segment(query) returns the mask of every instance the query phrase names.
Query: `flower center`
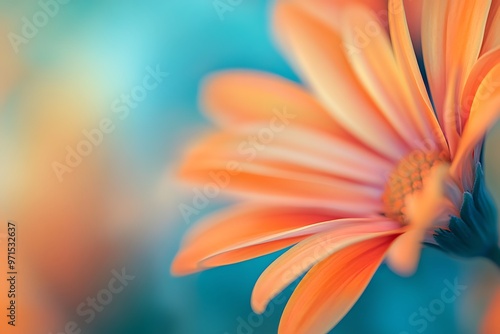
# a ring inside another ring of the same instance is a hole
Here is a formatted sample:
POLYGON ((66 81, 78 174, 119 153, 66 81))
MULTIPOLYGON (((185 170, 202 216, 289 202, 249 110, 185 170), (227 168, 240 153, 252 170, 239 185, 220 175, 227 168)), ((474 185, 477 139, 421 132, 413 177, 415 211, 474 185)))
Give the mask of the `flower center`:
POLYGON ((406 197, 422 189, 424 181, 429 175, 432 168, 442 163, 449 162, 449 158, 445 152, 435 151, 430 151, 426 152, 422 150, 415 150, 400 161, 389 177, 383 195, 383 200, 385 209, 384 213, 388 217, 405 224, 407 223, 406 214, 406 197))

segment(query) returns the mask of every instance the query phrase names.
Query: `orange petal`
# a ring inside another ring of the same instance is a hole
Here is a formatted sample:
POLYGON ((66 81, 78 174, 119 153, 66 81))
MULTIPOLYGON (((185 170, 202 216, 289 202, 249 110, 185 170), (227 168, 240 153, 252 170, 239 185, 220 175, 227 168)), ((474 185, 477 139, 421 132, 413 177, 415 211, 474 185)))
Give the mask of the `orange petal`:
POLYGON ((342 138, 334 138, 299 128, 291 127, 281 133, 271 133, 269 141, 261 141, 258 137, 262 129, 270 130, 264 126, 244 135, 235 135, 224 133, 219 133, 205 137, 186 154, 184 165, 185 169, 223 169, 229 161, 237 162, 240 168, 250 165, 266 166, 278 168, 278 165, 286 169, 282 171, 293 171, 352 180, 361 183, 383 187, 386 180, 382 174, 393 168, 393 164, 383 159, 379 156, 353 143, 342 138))
POLYGON ((483 44, 481 53, 484 54, 500 46, 500 0, 493 0, 492 3, 489 15, 488 22, 485 29, 485 36, 483 44))
POLYGON ((441 124, 443 124, 443 111, 446 88, 446 51, 444 47, 446 44, 447 17, 449 0, 424 0, 422 19, 422 48, 426 70, 431 90, 433 100, 437 113, 438 118, 441 124))
POLYGON ((278 3, 275 18, 277 33, 293 63, 297 65, 297 69, 328 109, 335 119, 366 145, 392 159, 398 159, 407 152, 408 147, 403 144, 399 137, 378 109, 357 79, 349 64, 345 52, 359 52, 355 46, 344 45, 338 33, 329 21, 322 21, 321 17, 313 14, 304 8, 301 3, 283 1, 278 3))
POLYGON ((471 107, 479 87, 488 73, 499 63, 500 57, 500 46, 484 54, 480 58, 473 67, 461 96, 461 115, 462 125, 464 128, 469 116, 471 107))
MULTIPOLYGON (((422 21, 423 1, 411 1, 406 0, 404 6, 406 9, 406 19, 408 22, 409 29, 411 36, 411 40, 413 41, 413 45, 417 54, 421 55, 421 29, 422 21)), ((391 10, 395 10, 395 12, 398 12, 398 8, 402 7, 394 7, 389 6, 389 16, 391 16, 391 10)), ((389 22, 391 21, 389 18, 389 22)))
MULTIPOLYGON (((480 53, 483 41, 485 29, 491 4, 491 0, 478 0, 471 2, 452 1, 449 7, 448 20, 446 53, 447 71, 447 82, 450 87, 449 91, 449 98, 445 106, 445 113, 450 114, 449 116, 445 116, 445 133, 449 136, 454 135, 457 130, 457 136, 462 133, 460 105, 456 102, 460 101, 462 91, 467 81, 469 74, 478 58, 480 53), (457 43, 456 40, 469 41, 466 43, 457 43)), ((458 139, 455 138, 454 143, 450 143, 452 155, 456 151, 458 139)))
POLYGON ((433 134, 430 128, 424 120, 422 112, 415 107, 412 97, 401 71, 396 62, 389 38, 376 16, 365 8, 358 6, 351 6, 345 12, 342 34, 345 45, 354 45, 363 35, 367 42, 357 52, 353 52, 348 58, 358 78, 381 112, 392 126, 411 148, 425 139, 432 138, 433 134))
POLYGON ((393 271, 402 276, 412 276, 416 270, 420 256, 420 252, 422 247, 421 243, 424 239, 425 235, 425 231, 421 230, 413 229, 405 233, 395 240, 387 256, 387 262, 393 271))
POLYGON ((207 264, 202 265, 203 261, 215 256, 229 252, 233 252, 233 257, 230 262, 227 257, 223 264, 235 263, 270 253, 289 246, 299 241, 308 235, 321 231, 325 226, 316 223, 328 221, 339 217, 326 210, 317 210, 281 207, 265 207, 253 205, 241 205, 226 211, 215 214, 193 228, 184 239, 182 246, 172 265, 172 274, 183 275, 199 271, 211 266, 207 264), (263 247, 252 247, 263 243, 263 247), (244 253, 244 249, 252 251, 244 253))
POLYGON ((365 289, 382 261, 387 250, 396 236, 391 235, 371 239, 351 245, 335 253, 325 260, 314 266, 302 280, 292 295, 284 311, 279 328, 279 334, 297 334, 326 333, 338 323, 352 307, 365 289))
MULTIPOLYGON (((460 126, 461 123, 460 114, 459 94, 455 85, 449 84, 446 88, 447 92, 445 98, 442 116, 442 127, 446 136, 451 157, 456 152, 460 138, 460 134, 462 130, 460 126)), ((453 73, 447 78, 448 82, 456 82, 458 79, 457 72, 453 73)))
POLYGON ((375 155, 348 142, 334 141, 327 136, 296 129, 290 129, 276 136, 272 143, 260 147, 251 145, 246 137, 237 137, 223 134, 207 138, 185 157, 180 173, 182 178, 206 187, 211 187, 218 192, 231 193, 260 200, 271 200, 292 205, 336 208, 346 213, 373 212, 381 207, 380 195, 383 189, 385 171, 390 170, 391 164, 375 155), (361 201, 367 205, 362 207, 357 203, 361 201))
POLYGON ((449 143, 452 155, 458 147, 458 138, 462 131, 460 117, 461 117, 459 100, 469 74, 480 53, 489 12, 492 0, 461 1, 427 0, 424 10, 426 10, 423 17, 431 19, 431 25, 423 24, 426 35, 424 43, 426 54, 426 63, 438 117, 444 130, 449 143), (457 43, 457 41, 469 41, 466 43, 457 43))
POLYGON ((284 2, 294 2, 300 5, 302 9, 311 13, 323 21, 328 22, 333 25, 336 29, 341 27, 341 20, 344 13, 343 12, 345 8, 353 5, 358 5, 368 9, 369 10, 380 15, 381 19, 385 19, 384 15, 386 14, 387 8, 387 0, 334 0, 336 1, 328 0, 278 0, 284 2))
MULTIPOLYGON (((199 262, 198 267, 200 270, 209 268, 213 268, 221 266, 228 265, 252 259, 257 257, 275 252, 291 246, 301 241, 313 232, 304 231, 302 235, 286 237, 282 239, 267 241, 261 244, 242 246, 238 246, 234 248, 225 249, 204 259, 199 262)), ((304 228, 305 230, 309 228, 304 228)))
POLYGON ((327 133, 334 133, 338 136, 345 136, 349 139, 353 139, 331 116, 316 99, 297 84, 285 79, 271 74, 248 71, 233 71, 218 73, 208 78, 203 85, 201 103, 208 115, 218 123, 229 130, 242 130, 253 124, 269 123, 279 115, 284 113, 292 116, 289 122, 299 122, 301 126, 327 133))
POLYGON ((252 307, 255 312, 259 313, 263 313, 269 301, 279 293, 287 286, 318 262, 323 260, 332 254, 352 244, 379 236, 383 234, 392 233, 399 227, 399 224, 386 218, 371 218, 344 219, 338 220, 336 225, 332 226, 330 230, 310 237, 302 241, 287 251, 271 264, 261 275, 254 288, 252 296, 252 307))
MULTIPOLYGON (((380 198, 382 191, 376 189, 339 180, 328 183, 326 178, 314 177, 307 178, 303 175, 290 172, 279 175, 266 175, 266 170, 254 169, 240 172, 237 177, 232 177, 230 183, 231 187, 224 190, 228 193, 262 202, 272 203, 278 205, 293 205, 303 207, 327 208, 346 215, 357 214, 369 214, 380 211, 382 204, 380 198)), ((184 176, 201 184, 201 180, 206 180, 206 170, 192 171, 184 176)), ((211 181, 202 189, 208 189, 209 186, 216 190, 215 197, 219 188, 211 181)))
POLYGON ((466 79, 478 57, 481 49, 486 25, 491 4, 491 0, 477 0, 475 1, 451 1, 448 8, 448 22, 446 51, 447 71, 448 78, 453 72, 457 73, 458 82, 454 82, 460 90, 465 83, 466 79), (467 43, 457 43, 457 41, 467 41, 467 43))
POLYGON ((465 177, 462 173, 463 167, 467 165, 467 161, 471 159, 471 155, 475 147, 481 143, 486 133, 495 123, 500 113, 500 85, 499 81, 500 75, 500 64, 497 64, 488 74, 484 79, 478 89, 473 102, 468 122, 466 124, 461 141, 456 154, 452 162, 450 173, 456 180, 461 180, 465 177))
MULTIPOLYGON (((411 91, 411 95, 413 99, 413 104, 417 107, 409 110, 422 114, 423 124, 417 114, 412 117, 423 132, 427 134, 427 138, 431 138, 434 142, 438 143, 442 149, 446 149, 447 145, 445 137, 437 120, 425 86, 419 66, 416 57, 407 23, 405 8, 403 0, 389 0, 389 18, 391 37, 395 55, 400 69, 405 77, 407 85, 411 91)), ((421 11, 422 4, 418 2, 410 3, 412 11, 417 5, 421 11)))

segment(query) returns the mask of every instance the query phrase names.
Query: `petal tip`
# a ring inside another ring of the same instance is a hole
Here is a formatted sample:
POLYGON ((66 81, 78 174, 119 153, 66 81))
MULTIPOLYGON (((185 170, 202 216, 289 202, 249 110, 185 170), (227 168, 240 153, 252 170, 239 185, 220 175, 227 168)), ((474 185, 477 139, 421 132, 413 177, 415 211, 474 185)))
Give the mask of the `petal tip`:
POLYGON ((176 255, 170 267, 170 272, 173 276, 177 277, 184 276, 196 273, 202 270, 199 267, 197 262, 189 261, 185 257, 182 252, 181 252, 176 255))

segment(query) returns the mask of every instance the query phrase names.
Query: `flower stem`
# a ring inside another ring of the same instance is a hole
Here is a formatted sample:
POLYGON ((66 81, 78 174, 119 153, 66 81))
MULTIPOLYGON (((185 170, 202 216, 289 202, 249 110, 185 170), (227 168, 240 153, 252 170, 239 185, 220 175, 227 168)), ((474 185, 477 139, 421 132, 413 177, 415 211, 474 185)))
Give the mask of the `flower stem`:
POLYGON ((487 257, 497 265, 500 270, 500 249, 497 245, 496 247, 492 248, 487 257))

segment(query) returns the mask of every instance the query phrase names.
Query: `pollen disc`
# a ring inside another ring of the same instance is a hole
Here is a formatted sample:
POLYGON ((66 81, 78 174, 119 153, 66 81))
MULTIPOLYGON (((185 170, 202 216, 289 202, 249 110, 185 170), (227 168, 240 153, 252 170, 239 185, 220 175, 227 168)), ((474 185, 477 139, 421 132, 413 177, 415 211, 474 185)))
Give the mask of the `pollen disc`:
POLYGON ((432 168, 439 164, 449 162, 449 158, 445 152, 432 151, 426 152, 419 150, 415 150, 399 162, 389 177, 383 195, 383 200, 385 209, 384 213, 388 217, 398 221, 404 224, 406 223, 405 210, 405 200, 407 196, 422 189, 423 185, 423 181, 429 175, 432 168))

